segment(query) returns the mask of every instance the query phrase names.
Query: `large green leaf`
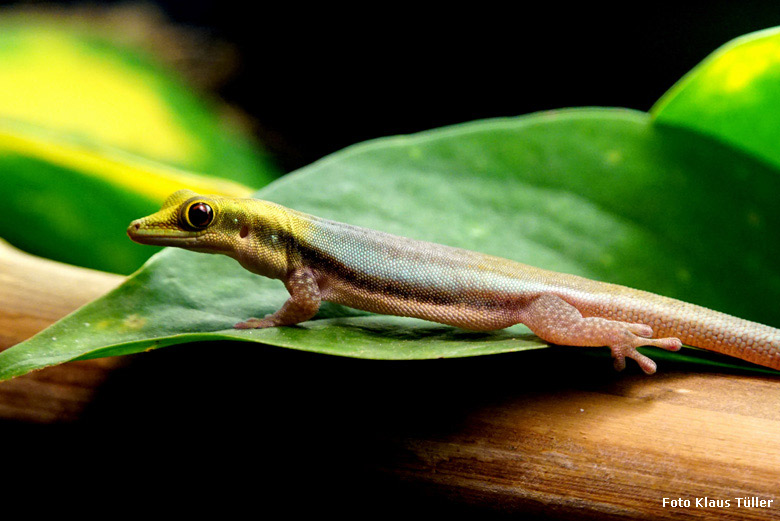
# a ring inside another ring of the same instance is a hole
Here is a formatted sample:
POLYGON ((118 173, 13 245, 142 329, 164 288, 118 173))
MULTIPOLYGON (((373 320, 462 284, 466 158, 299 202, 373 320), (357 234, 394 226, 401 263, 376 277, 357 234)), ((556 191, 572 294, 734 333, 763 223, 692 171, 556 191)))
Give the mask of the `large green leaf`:
POLYGON ((778 142, 780 123, 780 37, 780 28, 774 28, 743 36, 728 43, 713 53, 692 70, 663 96, 651 111, 658 123, 697 131, 780 166, 780 149, 778 142))
MULTIPOLYGON (((381 140, 349 148, 269 185, 255 195, 310 213, 407 236, 469 248, 548 268, 651 290, 771 324, 780 324, 780 311, 774 304, 780 296, 780 246, 774 237, 780 218, 774 199, 780 188, 780 177, 772 167, 695 134, 653 126, 648 115, 624 110, 595 109, 544 113, 519 118, 478 122, 414 135, 381 140)), ((167 249, 153 258, 117 290, 87 306, 29 340, 0 354, 0 379, 66 360, 135 352, 171 344, 203 339, 233 339, 355 357, 398 359, 462 356, 522 350, 544 346, 522 326, 495 333, 473 333, 411 319, 369 315, 328 304, 315 319, 296 327, 248 331, 230 329, 235 322, 275 311, 288 297, 281 283, 250 274, 227 257, 167 249)))
POLYGON ((137 215, 155 210, 172 190, 186 187, 242 196, 268 183, 279 172, 254 143, 220 117, 217 110, 140 51, 108 42, 85 29, 67 30, 50 23, 33 23, 17 18, 0 20, 0 198, 5 216, 0 222, 0 236, 26 251, 74 264, 127 274, 138 268, 155 250, 128 243, 122 225, 137 215))

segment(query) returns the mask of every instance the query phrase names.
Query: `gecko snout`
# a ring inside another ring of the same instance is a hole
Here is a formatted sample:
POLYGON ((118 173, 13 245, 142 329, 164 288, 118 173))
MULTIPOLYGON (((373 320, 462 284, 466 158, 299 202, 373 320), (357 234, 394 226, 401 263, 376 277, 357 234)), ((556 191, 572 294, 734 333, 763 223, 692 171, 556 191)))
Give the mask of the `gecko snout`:
POLYGON ((138 235, 138 233, 142 227, 142 219, 138 219, 131 222, 127 229, 127 234, 131 239, 135 239, 138 235))

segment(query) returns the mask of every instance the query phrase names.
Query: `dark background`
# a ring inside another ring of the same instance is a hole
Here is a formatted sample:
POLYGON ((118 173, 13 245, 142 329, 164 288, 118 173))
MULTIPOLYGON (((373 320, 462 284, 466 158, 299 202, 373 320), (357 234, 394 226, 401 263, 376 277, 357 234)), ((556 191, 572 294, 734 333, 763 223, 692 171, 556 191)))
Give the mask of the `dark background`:
POLYGON ((237 2, 190 2, 183 0, 159 3, 173 20, 206 28, 218 38, 235 43, 240 53, 239 70, 218 92, 227 100, 244 109, 289 146, 285 164, 295 168, 353 143, 380 136, 417 131, 482 118, 519 115, 534 111, 577 106, 615 106, 646 110, 683 75, 717 47, 742 34, 780 24, 780 6, 775 2, 705 2, 698 4, 632 3, 631 7, 572 7, 571 3, 543 2, 520 3, 509 9, 450 6, 426 12, 424 5, 356 7, 340 12, 312 12, 308 8, 274 9, 261 2, 255 15, 246 16, 248 4, 237 2))
MULTIPOLYGON (((437 494, 376 471, 392 460, 405 433, 430 433, 456 423, 463 410, 544 385, 555 386, 582 375, 583 362, 552 359, 558 352, 515 357, 418 362, 377 362, 341 359, 241 344, 210 343, 181 345, 138 356, 103 388, 83 419, 73 425, 27 425, 0 421, 0 440, 37 487, 49 483, 63 471, 87 473, 85 492, 122 487, 122 504, 159 497, 168 506, 190 510, 204 504, 228 513, 238 506, 250 508, 250 515, 282 507, 287 512, 401 511, 474 513, 437 494), (215 349, 226 367, 215 367, 215 349)), ((557 2, 516 4, 509 10, 478 4, 438 6, 362 3, 340 12, 336 6, 279 5, 253 1, 154 1, 173 23, 186 25, 211 39, 230 43, 235 51, 235 68, 212 92, 248 115, 259 137, 289 171, 358 141, 479 119, 573 106, 617 106, 646 110, 685 73, 717 47, 742 34, 780 24, 780 6, 775 2, 710 2, 670 5, 659 3, 584 9, 557 2)), ((610 363, 599 361, 607 369, 598 377, 611 378, 610 363)))
POLYGON ((337 6, 221 0, 165 0, 135 4, 124 2, 12 2, 0 0, 0 5, 30 6, 43 9, 144 5, 157 7, 171 23, 193 30, 204 54, 210 51, 209 41, 227 42, 234 52, 229 74, 212 87, 217 95, 251 116, 259 137, 277 154, 277 160, 289 171, 351 144, 380 136, 417 131, 481 118, 518 115, 540 110, 580 106, 615 106, 646 110, 674 83, 717 47, 740 35, 780 24, 780 6, 774 1, 665 2, 578 6, 562 2, 530 2, 503 8, 480 4, 436 6, 422 4, 358 4, 342 9, 337 6))
POLYGON ((663 2, 581 7, 561 2, 532 2, 504 8, 478 4, 433 7, 425 4, 358 4, 342 9, 335 6, 221 0, 164 0, 135 3, 120 1, 84 2, 49 2, 0 0, 0 4, 50 9, 138 5, 155 7, 174 25, 190 29, 195 41, 195 61, 208 62, 214 41, 228 43, 232 51, 228 73, 207 88, 249 116, 259 137, 289 171, 351 144, 381 136, 418 131, 483 118, 520 115, 540 110, 582 106, 616 106, 646 111, 675 82, 721 44, 749 32, 780 25, 780 5, 772 1, 663 2))
POLYGON ((353 143, 380 136, 418 131, 481 118, 518 115, 534 111, 577 106, 615 106, 646 110, 683 75, 717 47, 742 34, 780 24, 780 6, 775 2, 704 2, 697 4, 632 3, 630 7, 582 8, 559 2, 526 2, 507 9, 451 5, 433 10, 421 4, 385 6, 361 5, 340 12, 312 10, 301 5, 287 10, 259 2, 257 11, 248 15, 247 2, 181 1, 158 2, 172 20, 205 28, 218 38, 234 43, 239 51, 239 67, 234 76, 218 90, 221 96, 248 112, 287 146, 284 162, 290 168, 300 166, 353 143))

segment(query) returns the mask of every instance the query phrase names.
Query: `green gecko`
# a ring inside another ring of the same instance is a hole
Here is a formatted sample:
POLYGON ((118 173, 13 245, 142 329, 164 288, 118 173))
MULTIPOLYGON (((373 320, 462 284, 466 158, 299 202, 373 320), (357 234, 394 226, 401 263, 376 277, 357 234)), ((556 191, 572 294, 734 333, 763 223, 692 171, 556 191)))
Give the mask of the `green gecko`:
POLYGON ((263 318, 252 318, 234 325, 237 329, 261 328, 293 325, 313 318, 324 300, 371 312, 424 319, 471 330, 496 330, 523 323, 545 342, 575 346, 609 346, 617 369, 624 369, 626 357, 634 359, 646 374, 655 373, 656 363, 636 350, 640 346, 654 346, 675 352, 683 343, 729 355, 780 370, 780 330, 684 302, 635 289, 546 270, 480 253, 402 237, 316 217, 261 200, 199 195, 186 189, 172 193, 158 212, 132 222, 126 232, 132 240, 144 244, 174 246, 194 251, 229 255, 251 272, 283 281, 291 296, 278 311, 263 318))

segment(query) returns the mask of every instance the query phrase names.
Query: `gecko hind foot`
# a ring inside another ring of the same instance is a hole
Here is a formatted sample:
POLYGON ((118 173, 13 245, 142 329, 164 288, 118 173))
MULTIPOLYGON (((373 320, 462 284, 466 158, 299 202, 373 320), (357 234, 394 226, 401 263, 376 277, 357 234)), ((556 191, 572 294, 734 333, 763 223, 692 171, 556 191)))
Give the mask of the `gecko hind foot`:
POLYGON ((555 294, 547 293, 539 296, 518 310, 518 318, 543 340, 554 344, 578 346, 607 346, 611 348, 615 369, 622 370, 626 366, 626 357, 635 360, 646 374, 653 374, 656 370, 656 364, 649 358, 638 352, 636 348, 642 346, 653 346, 672 351, 679 350, 682 344, 678 338, 652 338, 654 332, 651 326, 636 322, 619 321, 596 316, 584 317, 579 309, 555 294))
POLYGON ((646 338, 651 338, 653 334, 653 330, 652 327, 640 323, 622 322, 617 322, 617 323, 625 326, 630 332, 639 337, 646 338))
POLYGON ((655 373, 657 366, 653 360, 637 351, 637 347, 644 346, 653 346, 672 351, 678 351, 682 346, 680 339, 671 337, 658 339, 647 338, 653 333, 650 329, 650 335, 644 336, 631 331, 623 341, 609 346, 611 350, 614 361, 614 366, 616 370, 620 371, 624 369, 626 365, 625 358, 630 358, 636 361, 642 370, 647 374, 651 374, 655 373))

